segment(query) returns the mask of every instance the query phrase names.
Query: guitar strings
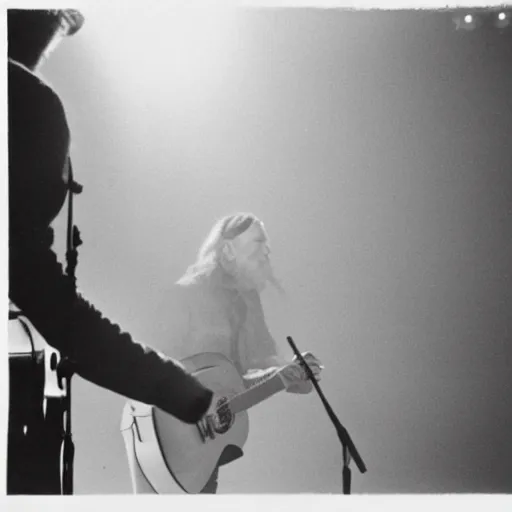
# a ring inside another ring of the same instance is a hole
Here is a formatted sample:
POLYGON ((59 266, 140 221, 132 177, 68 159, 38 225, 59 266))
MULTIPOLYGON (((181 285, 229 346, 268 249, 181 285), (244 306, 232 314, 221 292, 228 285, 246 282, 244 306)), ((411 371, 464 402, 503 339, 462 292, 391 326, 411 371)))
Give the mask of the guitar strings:
POLYGON ((247 389, 228 398, 220 407, 216 406, 214 411, 217 412, 224 407, 228 406, 231 401, 243 395, 249 391, 264 384, 266 382, 275 377, 283 368, 279 368, 277 369, 272 369, 272 371, 256 379, 247 389))

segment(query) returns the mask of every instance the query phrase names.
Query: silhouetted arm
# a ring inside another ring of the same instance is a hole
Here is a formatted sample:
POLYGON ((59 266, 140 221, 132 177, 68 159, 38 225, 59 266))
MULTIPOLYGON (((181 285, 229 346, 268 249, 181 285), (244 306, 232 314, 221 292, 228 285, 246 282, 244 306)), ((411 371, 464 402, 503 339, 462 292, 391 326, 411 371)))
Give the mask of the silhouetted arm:
POLYGON ((197 380, 184 371, 180 363, 150 348, 132 340, 129 334, 123 332, 80 296, 75 300, 73 308, 69 308, 69 292, 68 283, 53 251, 42 246, 38 248, 26 247, 11 247, 9 267, 10 273, 10 297, 31 321, 47 342, 76 362, 76 370, 79 375, 95 384, 130 398, 153 405, 187 422, 193 423, 200 419, 210 405, 212 393, 201 385, 197 380), (68 318, 65 311, 70 311, 68 318))
POLYGON ((196 422, 208 408, 212 394, 195 379, 188 375, 177 362, 134 341, 81 297, 73 299, 72 291, 52 248, 53 231, 48 227, 63 205, 66 192, 66 163, 68 159, 69 131, 64 109, 58 95, 38 77, 17 63, 9 61, 8 106, 9 130, 9 297, 23 312, 46 340, 63 354, 75 360, 77 373, 89 381, 130 398, 154 405, 187 422, 196 422))

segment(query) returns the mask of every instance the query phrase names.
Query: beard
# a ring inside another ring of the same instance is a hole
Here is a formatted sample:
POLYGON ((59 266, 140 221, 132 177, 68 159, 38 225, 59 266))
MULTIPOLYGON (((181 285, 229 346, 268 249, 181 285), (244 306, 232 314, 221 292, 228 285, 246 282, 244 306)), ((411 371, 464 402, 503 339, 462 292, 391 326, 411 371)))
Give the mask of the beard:
POLYGON ((276 276, 269 260, 267 260, 262 262, 249 264, 239 264, 230 272, 242 288, 249 289, 253 289, 261 293, 265 288, 268 282, 281 296, 287 295, 280 281, 276 276))
POLYGON ((269 282, 278 292, 282 297, 286 296, 286 293, 279 279, 276 278, 274 274, 268 280, 269 282))
POLYGON ((266 262, 263 266, 261 272, 261 291, 264 289, 266 284, 269 283, 281 296, 285 296, 285 291, 280 281, 275 274, 274 270, 270 262, 266 262))

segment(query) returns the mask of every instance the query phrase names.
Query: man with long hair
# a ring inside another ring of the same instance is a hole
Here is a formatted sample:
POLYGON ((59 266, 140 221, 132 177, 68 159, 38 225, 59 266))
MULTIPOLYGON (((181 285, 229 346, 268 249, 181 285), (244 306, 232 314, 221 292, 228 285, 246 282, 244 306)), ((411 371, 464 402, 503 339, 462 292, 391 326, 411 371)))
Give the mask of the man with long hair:
MULTIPOLYGON (((28 10, 10 9, 8 14, 8 87, 9 213, 9 298, 50 345, 72 361, 74 371, 91 382, 127 397, 154 405, 188 423, 194 423, 201 419, 210 406, 213 394, 187 372, 179 362, 135 341, 110 321, 71 288, 69 276, 64 272, 52 248, 53 232, 50 225, 63 206, 70 182, 71 173, 69 151, 70 134, 64 109, 59 96, 36 72, 60 36, 74 34, 81 26, 84 18, 75 10, 28 10)), ((7 494, 61 494, 60 443, 49 443, 48 439, 60 438, 61 431, 49 432, 37 404, 27 410, 20 396, 38 392, 30 389, 33 379, 14 387, 16 380, 11 367, 10 405, 9 412, 7 494)))
MULTIPOLYGON (((177 282, 171 292, 173 309, 168 311, 169 323, 164 325, 169 335, 167 345, 158 348, 180 359, 207 352, 220 353, 232 362, 249 387, 277 373, 289 393, 309 393, 313 388, 304 370, 295 359, 291 364, 283 359, 267 326, 261 301, 260 294, 269 282, 282 293, 282 288, 274 275, 269 256, 270 252, 268 236, 261 220, 251 213, 237 213, 223 218, 215 224, 199 250, 196 261, 177 282)), ((122 427, 131 467, 132 481, 137 493, 152 492, 151 485, 135 462, 130 430, 122 427)), ((309 352, 303 355, 317 379, 322 368, 319 360, 309 352)), ((218 467, 204 488, 201 493, 216 493, 218 467)), ((126 404, 123 424, 130 425, 129 414, 137 415, 137 405, 126 404)))

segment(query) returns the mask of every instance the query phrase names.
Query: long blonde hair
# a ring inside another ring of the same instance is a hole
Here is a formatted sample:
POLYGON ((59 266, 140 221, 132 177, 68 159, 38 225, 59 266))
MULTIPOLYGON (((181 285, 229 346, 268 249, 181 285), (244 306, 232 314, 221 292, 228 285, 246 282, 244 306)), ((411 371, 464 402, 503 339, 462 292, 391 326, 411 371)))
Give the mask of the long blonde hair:
POLYGON ((193 275, 208 274, 219 265, 223 247, 225 240, 231 240, 247 230, 253 223, 260 220, 254 214, 241 212, 224 216, 215 223, 203 242, 197 254, 195 262, 187 269, 186 275, 193 275))
MULTIPOLYGON (((254 222, 261 222, 257 216, 251 213, 245 212, 238 212, 233 214, 224 216, 215 223, 203 242, 197 254, 195 262, 187 269, 184 277, 194 277, 208 275, 221 265, 222 252, 225 241, 232 240, 249 229, 254 222)), ((269 277, 269 281, 280 293, 284 294, 284 290, 272 271, 269 277)))

